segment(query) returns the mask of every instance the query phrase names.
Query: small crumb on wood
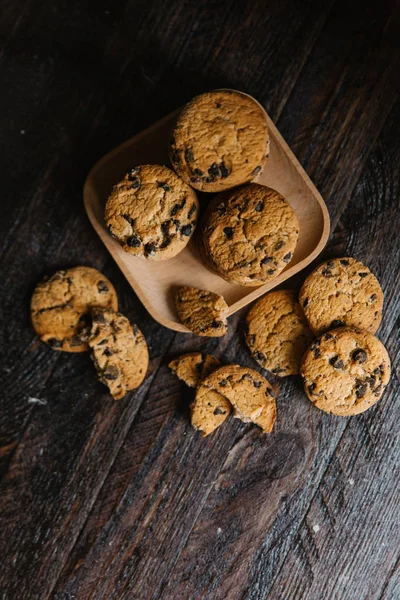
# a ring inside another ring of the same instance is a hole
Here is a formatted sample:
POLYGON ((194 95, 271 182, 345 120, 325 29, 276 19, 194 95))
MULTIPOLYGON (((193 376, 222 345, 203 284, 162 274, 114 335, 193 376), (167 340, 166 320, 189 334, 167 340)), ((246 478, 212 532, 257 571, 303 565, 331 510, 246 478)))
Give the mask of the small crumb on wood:
POLYGON ((28 402, 29 404, 33 404, 46 405, 47 404, 47 400, 33 397, 28 397, 28 402))
POLYGON ((222 529, 219 527, 218 526, 217 533, 219 535, 222 533, 222 529))
POLYGON ((25 135, 26 131, 23 129, 21 129, 20 132, 21 135, 25 135))
POLYGON ((319 532, 320 528, 321 527, 317 524, 314 524, 312 528, 315 533, 319 532))
POLYGON ((349 485, 353 486, 355 482, 354 479, 350 478, 349 481, 349 485))

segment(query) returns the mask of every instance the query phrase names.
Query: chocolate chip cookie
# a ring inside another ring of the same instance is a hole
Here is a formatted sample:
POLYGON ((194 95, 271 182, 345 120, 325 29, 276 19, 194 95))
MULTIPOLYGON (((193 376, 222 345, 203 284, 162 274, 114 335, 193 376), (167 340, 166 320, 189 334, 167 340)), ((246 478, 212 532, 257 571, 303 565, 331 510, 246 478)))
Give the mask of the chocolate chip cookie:
POLYGON ((212 292, 187 286, 178 289, 175 294, 175 303, 179 318, 184 325, 194 333, 200 336, 217 337, 224 336, 227 332, 227 318, 228 306, 222 296, 212 292))
POLYGON ((247 315, 245 333, 246 343, 254 359, 264 368, 280 376, 299 374, 302 356, 314 337, 293 292, 289 290, 279 290, 268 293, 255 304, 247 315))
POLYGON ((321 264, 306 278, 299 295, 299 302, 314 333, 318 335, 329 329, 344 326, 354 326, 375 333, 381 321, 383 302, 383 292, 376 278, 364 264, 354 258, 344 257, 329 260, 321 264))
POLYGON ((226 419, 231 412, 232 408, 230 402, 221 394, 213 388, 204 385, 200 383, 197 389, 194 402, 190 405, 191 417, 191 423, 194 428, 202 432, 203 436, 207 436, 218 428, 226 419))
POLYGON ((84 266, 79 266, 66 270, 61 270, 37 285, 31 300, 31 317, 33 326, 40 339, 56 350, 71 352, 80 352, 88 350, 88 345, 80 338, 80 331, 86 325, 91 307, 109 307, 117 311, 118 305, 116 292, 110 281, 96 269, 84 266))
POLYGON ((94 308, 92 312, 92 327, 89 342, 94 362, 100 381, 108 387, 114 399, 121 399, 127 392, 140 386, 146 375, 149 359, 146 341, 141 331, 135 324, 131 324, 125 316, 110 309, 94 308))
POLYGON ((132 168, 119 183, 115 185, 107 201, 105 209, 105 221, 110 233, 120 244, 125 251, 134 255, 152 260, 165 260, 173 257, 183 250, 192 236, 197 223, 199 206, 197 197, 194 191, 167 167, 156 165, 145 165, 132 168))
POLYGON ((390 361, 387 351, 381 342, 369 332, 350 328, 338 328, 325 333, 311 344, 304 357, 301 368, 305 392, 314 405, 325 412, 340 416, 351 416, 364 412, 379 400, 390 378, 390 361))
POLYGON ((262 185, 252 183, 218 196, 207 209, 202 225, 201 253, 208 266, 229 282, 249 286, 259 285, 279 275, 292 259, 299 235, 299 226, 297 218, 291 206, 277 191, 262 185))
POLYGON ((239 92, 224 90, 216 90, 196 97, 186 105, 179 115, 170 143, 170 160, 175 170, 182 179, 196 189, 206 192, 215 192, 225 190, 251 180, 261 173, 268 153, 269 141, 265 111, 253 98, 239 92))
POLYGON ((171 361, 168 366, 180 380, 190 387, 197 387, 200 381, 208 375, 221 364, 214 356, 207 354, 203 354, 199 352, 191 353, 185 354, 171 361))
MULTIPOLYGON (((227 365, 217 369, 202 381, 198 389, 201 390, 201 394, 206 396, 204 390, 209 389, 217 392, 225 397, 230 402, 233 407, 235 417, 240 419, 245 422, 252 422, 258 425, 264 432, 271 433, 276 417, 276 410, 275 393, 269 382, 255 370, 235 365, 227 365)), ((197 403, 197 393, 195 401, 197 403)))

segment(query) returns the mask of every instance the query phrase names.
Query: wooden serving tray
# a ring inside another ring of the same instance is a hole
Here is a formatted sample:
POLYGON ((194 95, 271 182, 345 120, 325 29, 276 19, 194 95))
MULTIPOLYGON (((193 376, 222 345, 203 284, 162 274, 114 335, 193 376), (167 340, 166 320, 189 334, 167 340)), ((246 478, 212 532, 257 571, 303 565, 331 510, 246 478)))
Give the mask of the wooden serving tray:
POLYGON ((216 292, 223 295, 229 307, 229 316, 300 271, 320 253, 328 240, 329 230, 329 214, 324 201, 267 114, 270 139, 270 155, 265 167, 257 182, 273 188, 282 193, 295 210, 300 226, 299 240, 292 261, 280 275, 260 287, 245 287, 228 283, 217 275, 210 272, 201 261, 193 241, 177 256, 167 261, 152 261, 132 256, 124 251, 108 233, 103 218, 105 202, 112 188, 132 166, 140 164, 164 164, 168 163, 167 152, 168 138, 177 115, 178 111, 172 113, 110 152, 95 165, 87 177, 84 187, 84 203, 90 221, 142 303, 154 319, 164 326, 179 332, 190 332, 180 323, 174 307, 173 292, 178 286, 189 285, 216 292))

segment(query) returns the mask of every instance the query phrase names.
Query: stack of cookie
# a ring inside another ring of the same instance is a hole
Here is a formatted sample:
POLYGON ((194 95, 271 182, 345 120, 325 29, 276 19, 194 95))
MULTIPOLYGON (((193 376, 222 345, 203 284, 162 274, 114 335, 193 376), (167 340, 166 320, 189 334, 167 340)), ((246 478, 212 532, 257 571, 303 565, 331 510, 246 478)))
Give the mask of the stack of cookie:
POLYGON ((84 265, 66 270, 58 271, 52 277, 47 278, 36 286, 31 302, 31 315, 33 327, 42 340, 55 350, 70 352, 82 352, 91 349, 93 359, 100 381, 107 385, 114 399, 121 399, 128 391, 139 387, 146 375, 149 357, 146 341, 142 333, 136 325, 131 325, 127 318, 118 312, 118 300, 114 286, 104 275, 95 269, 84 265))
MULTIPOLYGON (((245 286, 257 286, 279 275, 292 259, 299 235, 299 224, 292 207, 278 191, 251 182, 262 173, 269 151, 269 139, 266 115, 262 107, 251 97, 243 93, 226 90, 217 90, 196 97, 184 107, 178 117, 170 140, 169 155, 174 172, 165 166, 153 165, 135 165, 113 189, 105 206, 105 221, 109 232, 129 254, 151 260, 165 260, 175 256, 184 249, 194 233, 199 220, 199 203, 195 190, 208 193, 220 193, 209 202, 197 237, 201 255, 207 267, 229 282, 245 286)), ((220 336, 226 327, 209 327, 199 335, 220 336)), ((197 333, 187 322, 182 322, 197 333)))

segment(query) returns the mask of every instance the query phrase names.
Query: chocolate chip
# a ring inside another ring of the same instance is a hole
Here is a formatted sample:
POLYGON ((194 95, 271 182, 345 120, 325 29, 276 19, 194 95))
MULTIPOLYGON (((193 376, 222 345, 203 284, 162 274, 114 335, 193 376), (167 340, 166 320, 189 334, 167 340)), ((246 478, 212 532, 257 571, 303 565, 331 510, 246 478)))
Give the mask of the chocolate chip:
POLYGON ((188 213, 188 219, 190 219, 196 211, 196 204, 193 203, 188 213))
POLYGON ((264 257, 260 262, 261 267, 263 265, 265 265, 271 263, 273 260, 273 258, 271 257, 264 257))
POLYGON ((157 248, 155 243, 147 243, 144 247, 144 252, 145 256, 147 256, 155 254, 157 248))
POLYGON ((324 335, 324 340, 334 339, 333 338, 332 334, 329 333, 329 332, 324 335))
POLYGON ((268 269, 267 272, 267 274, 272 275, 275 273, 276 269, 268 269))
POLYGON ((61 342, 63 341, 56 339, 58 338, 48 338, 50 339, 46 340, 49 346, 50 346, 53 348, 62 348, 63 343, 61 342))
POLYGON ((118 368, 113 365, 111 365, 107 367, 103 372, 104 377, 108 380, 115 380, 119 376, 119 372, 118 368))
POLYGON ((335 369, 339 370, 344 368, 344 364, 343 364, 342 360, 340 360, 338 356, 333 356, 329 361, 330 365, 334 367, 335 369))
POLYGON ((188 147, 185 151, 185 159, 187 163, 190 163, 194 161, 194 156, 192 150, 189 148, 188 147))
POLYGON ((141 185, 140 180, 137 176, 136 178, 131 180, 131 186, 130 184, 131 189, 139 189, 141 185))
POLYGON ((220 170, 217 164, 215 163, 214 163, 209 167, 208 172, 208 174, 213 178, 218 178, 220 175, 220 170))
POLYGON ((361 398, 364 396, 365 396, 367 389, 367 385, 366 383, 359 380, 356 380, 356 384, 355 391, 357 398, 361 398))
POLYGON ((285 242, 281 240, 281 241, 278 242, 275 246, 275 250, 280 250, 285 244, 285 242))
POLYGON ((344 259, 340 260, 340 262, 343 266, 347 266, 349 265, 349 261, 344 259))
POLYGON ((130 215, 126 214, 122 214, 121 217, 127 221, 133 228, 135 220, 131 218, 130 215))
POLYGON ((201 169, 197 168, 193 169, 193 174, 197 176, 197 177, 201 177, 205 174, 204 173, 201 169))
POLYGON ((162 243, 161 242, 160 249, 164 249, 170 245, 172 241, 173 237, 166 237, 162 243))
POLYGON ((171 191, 171 187, 167 184, 164 182, 157 181, 157 185, 166 191, 171 191))
POLYGON ((316 388, 316 383, 314 382, 308 386, 308 389, 307 387, 309 393, 312 394, 316 388))
POLYGON ((334 329, 336 328, 343 327, 345 325, 343 321, 335 319, 331 323, 330 328, 334 329))
POLYGON ((248 335, 247 338, 247 342, 249 346, 253 346, 255 341, 255 335, 248 335))
POLYGON ((374 395, 379 396, 380 393, 382 389, 382 384, 381 384, 379 385, 378 385, 376 389, 374 391, 374 395))
POLYGON ((260 203, 259 201, 255 207, 255 211, 260 212, 262 211, 264 207, 264 204, 261 200, 260 203))
POLYGON ((360 272, 358 273, 361 278, 367 277, 368 275, 368 273, 366 272, 360 272))
POLYGON ((224 387, 227 386, 227 382, 228 383, 226 379, 224 379, 220 381, 219 384, 220 387, 224 387))
POLYGON ((266 392, 265 390, 265 395, 268 396, 268 395, 274 398, 275 397, 275 393, 272 388, 267 387, 266 392))
POLYGON ((219 407, 218 407, 214 410, 213 414, 216 415, 226 414, 226 411, 225 411, 219 407))
POLYGON ((361 364, 366 362, 367 358, 367 354, 366 353, 363 349, 359 348, 353 351, 351 356, 353 361, 357 362, 361 364))
POLYGON ((201 180, 201 178, 199 177, 191 177, 190 180, 192 183, 199 183, 201 180))
POLYGON ((139 238, 135 236, 131 236, 127 238, 126 242, 129 247, 139 247, 141 244, 141 242, 139 238))
POLYGON ((222 321, 213 320, 211 324, 211 327, 216 329, 222 327, 223 325, 222 321))
POLYGON ((217 208, 217 212, 218 216, 223 216, 226 212, 226 207, 222 202, 217 208))
POLYGON ((277 366, 279 367, 275 367, 277 368, 272 369, 272 373, 277 374, 284 372, 285 369, 281 367, 277 366))
POLYGON ((181 203, 179 203, 175 204, 172 208, 170 212, 170 216, 175 216, 179 210, 180 210, 185 206, 186 202, 186 198, 185 197, 181 203))
POLYGON ((97 283, 97 286, 99 293, 105 293, 109 292, 109 289, 105 281, 101 280, 97 283))
POLYGON ((107 343, 108 339, 106 338, 104 338, 104 339, 97 343, 97 345, 105 345, 103 344, 107 343))
POLYGON ((230 227, 225 227, 223 230, 224 233, 227 238, 230 239, 233 237, 233 229, 230 227))
POLYGON ((186 225, 182 227, 180 231, 183 236, 190 236, 192 232, 192 225, 186 225))
POLYGON ((223 162, 222 162, 219 168, 220 168, 221 177, 223 178, 227 178, 229 176, 230 172, 229 170, 223 162))
POLYGON ((334 261, 331 260, 327 262, 327 267, 329 268, 333 268, 334 266, 334 261))
POLYGON ((307 306, 309 302, 309 298, 305 298, 304 302, 303 303, 303 307, 306 307, 307 306))
POLYGON ((258 351, 256 351, 253 356, 254 356, 255 360, 260 361, 265 361, 265 356, 262 352, 258 351))
POLYGON ((113 353, 110 348, 109 349, 108 347, 104 349, 103 354, 108 357, 112 355, 113 353))
POLYGON ((291 260, 292 254, 290 251, 289 253, 288 253, 283 257, 283 261, 285 262, 289 262, 291 260))
POLYGON ((372 302, 376 301, 377 297, 377 294, 372 294, 370 297, 370 301, 372 302))
POLYGON ((332 273, 328 268, 324 268, 326 269, 322 270, 322 275, 327 278, 330 277, 332 277, 332 273))
POLYGON ((374 386, 376 382, 376 378, 373 376, 369 376, 366 378, 366 382, 369 383, 370 387, 374 387, 374 386))
POLYGON ((136 179, 137 175, 139 172, 139 168, 135 167, 131 169, 127 172, 128 178, 130 180, 136 179))
POLYGON ((221 108, 221 103, 217 102, 216 103, 216 108, 221 108))
POLYGON ((254 176, 260 172, 262 167, 260 166, 256 166, 258 167, 255 167, 251 173, 251 176, 254 176))
POLYGON ((260 388, 262 386, 262 382, 260 381, 253 381, 253 384, 255 388, 260 388))
POLYGON ((106 323, 106 320, 104 315, 103 312, 99 311, 100 312, 95 312, 92 316, 93 322, 100 323, 102 324, 106 323))

